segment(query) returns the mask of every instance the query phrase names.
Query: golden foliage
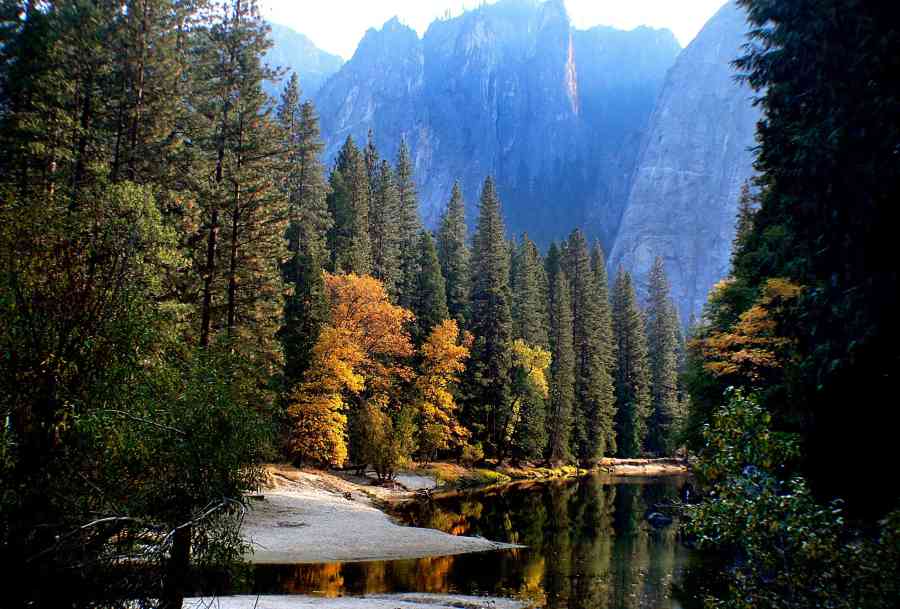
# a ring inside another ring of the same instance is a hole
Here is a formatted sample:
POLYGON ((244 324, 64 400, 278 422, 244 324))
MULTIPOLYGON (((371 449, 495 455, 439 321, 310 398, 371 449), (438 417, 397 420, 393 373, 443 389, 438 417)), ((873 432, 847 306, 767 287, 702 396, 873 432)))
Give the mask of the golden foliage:
MULTIPOLYGON (((524 373, 526 385, 546 400, 549 394, 549 387, 547 379, 547 371, 550 365, 552 356, 550 352, 538 346, 531 346, 521 339, 516 339, 512 346, 513 365, 524 373)), ((528 394, 528 388, 520 386, 516 388, 512 406, 512 412, 505 428, 505 437, 507 442, 511 442, 516 431, 522 420, 524 401, 528 394)))
POLYGON ((451 388, 458 379, 458 375, 465 370, 465 360, 470 356, 470 349, 473 339, 469 333, 460 334, 456 320, 445 320, 434 328, 421 348, 422 360, 420 375, 416 382, 416 389, 419 396, 422 425, 432 449, 439 450, 446 449, 451 446, 463 446, 470 432, 455 419, 456 404, 451 388))
MULTIPOLYGON (((767 281, 760 296, 751 308, 743 313, 736 324, 727 332, 717 332, 693 342, 692 348, 698 348, 706 361, 705 368, 716 376, 737 375, 757 383, 770 373, 783 367, 788 349, 792 344, 790 339, 778 335, 778 314, 801 294, 803 288, 783 278, 775 278, 767 281)), ((727 287, 720 282, 713 291, 727 287)))
POLYGON ((521 339, 516 339, 513 344, 513 353, 515 365, 524 370, 528 381, 532 386, 543 398, 547 400, 549 389, 546 374, 551 362, 551 353, 537 346, 531 347, 521 339))
POLYGON ((292 420, 293 424, 289 447, 294 456, 304 462, 318 462, 338 466, 342 465, 347 457, 347 445, 344 437, 348 418, 343 414, 344 404, 339 393, 322 392, 314 384, 300 383, 292 394, 288 413, 292 420))
POLYGON ((331 321, 322 328, 313 352, 312 363, 303 380, 292 392, 288 412, 293 422, 290 446, 293 454, 300 459, 340 466, 346 461, 348 455, 346 439, 348 399, 366 392, 373 403, 389 404, 388 395, 396 381, 410 380, 412 372, 402 361, 414 353, 406 326, 414 317, 409 311, 391 304, 382 284, 377 280, 368 276, 326 274, 326 288, 331 308, 331 321))
POLYGON ((412 371, 397 360, 410 357, 415 353, 407 328, 414 317, 410 311, 391 304, 382 282, 369 276, 326 274, 326 289, 331 306, 331 322, 329 326, 340 332, 343 339, 352 344, 361 352, 361 359, 354 365, 357 372, 362 375, 369 390, 376 393, 385 391, 397 380, 411 380, 412 371))

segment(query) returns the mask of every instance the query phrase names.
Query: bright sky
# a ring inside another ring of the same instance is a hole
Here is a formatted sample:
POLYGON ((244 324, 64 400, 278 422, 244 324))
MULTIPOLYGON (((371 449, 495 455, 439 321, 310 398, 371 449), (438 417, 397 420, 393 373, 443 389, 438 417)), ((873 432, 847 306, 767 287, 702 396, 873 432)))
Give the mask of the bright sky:
MULTIPOLYGON (((463 9, 476 7, 485 0, 261 0, 264 18, 290 27, 308 36, 318 47, 347 59, 351 57, 366 30, 371 27, 379 28, 394 15, 423 35, 430 23, 448 10, 456 17, 463 9)), ((725 0, 565 0, 568 12, 576 27, 584 29, 597 25, 607 25, 627 30, 642 25, 672 30, 682 46, 686 46, 694 37, 710 17, 724 4, 725 0)))

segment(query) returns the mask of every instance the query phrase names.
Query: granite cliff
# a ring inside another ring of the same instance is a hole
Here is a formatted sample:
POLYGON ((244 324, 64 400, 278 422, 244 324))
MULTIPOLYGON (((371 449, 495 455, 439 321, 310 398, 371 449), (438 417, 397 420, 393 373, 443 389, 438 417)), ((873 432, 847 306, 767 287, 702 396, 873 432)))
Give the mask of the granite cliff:
POLYGON ((392 158, 403 136, 412 148, 425 223, 433 226, 446 204, 454 180, 461 180, 470 211, 474 211, 480 185, 487 173, 496 176, 510 232, 527 231, 543 245, 581 224, 610 247, 622 213, 641 138, 666 74, 680 49, 671 31, 639 28, 629 33, 602 27, 580 32, 572 26, 561 1, 505 0, 432 24, 422 39, 396 19, 366 34, 355 54, 315 97, 330 160, 349 134, 360 143, 372 128, 381 153, 392 158))
POLYGON ((728 272, 737 205, 741 186, 752 174, 754 135, 760 111, 752 105, 753 91, 735 81, 735 73, 730 64, 740 53, 747 27, 743 10, 730 1, 707 24, 695 39, 680 55, 669 73, 644 138, 623 217, 609 261, 611 273, 621 266, 633 273, 638 286, 643 287, 649 270, 656 256, 662 255, 683 324, 700 312, 710 288, 728 272))

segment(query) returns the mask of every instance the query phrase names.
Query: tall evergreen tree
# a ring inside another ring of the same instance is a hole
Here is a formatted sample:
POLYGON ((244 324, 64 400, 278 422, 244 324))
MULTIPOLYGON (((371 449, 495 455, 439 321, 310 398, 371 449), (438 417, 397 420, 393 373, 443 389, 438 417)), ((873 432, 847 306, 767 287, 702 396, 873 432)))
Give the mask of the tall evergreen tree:
POLYGON ((374 131, 370 128, 367 135, 367 141, 364 153, 364 158, 369 183, 370 201, 379 187, 381 176, 381 159, 375 143, 374 131))
POLYGON ((474 237, 472 259, 472 316, 470 326, 475 339, 472 351, 470 371, 471 396, 469 417, 473 425, 477 426, 491 450, 501 455, 505 447, 505 432, 510 413, 511 355, 512 330, 509 283, 509 261, 500 204, 493 179, 488 176, 484 183, 480 200, 478 221, 474 237))
POLYGON ((735 65, 758 95, 764 114, 757 131, 760 204, 745 246, 734 261, 736 279, 760 292, 769 279, 784 277, 806 288, 797 307, 802 313, 779 324, 785 338, 798 341, 797 373, 764 404, 773 412, 776 427, 803 430, 806 470, 820 496, 841 496, 863 509, 885 510, 896 507, 900 490, 880 484, 877 471, 860 472, 845 456, 864 452, 873 462, 894 457, 895 426, 871 424, 881 418, 884 396, 895 394, 899 371, 897 346, 900 341, 900 277, 891 263, 897 240, 900 161, 896 143, 900 140, 900 82, 894 49, 897 38, 896 3, 861 0, 802 0, 780 3, 769 0, 738 0, 747 13, 751 41, 735 65), (849 403, 860 406, 852 417, 846 412, 849 403))
MULTIPOLYGON (((573 456, 571 450, 571 440, 575 391, 575 356, 572 332, 572 312, 570 300, 570 287, 562 267, 554 269, 551 275, 555 278, 551 292, 550 315, 550 348, 552 356, 551 363, 550 403, 548 420, 549 440, 548 459, 555 464, 570 461, 573 456)), ((556 261, 548 257, 549 262, 555 265, 556 261)))
POLYGON ((419 273, 413 312, 416 316, 414 338, 418 342, 424 341, 438 324, 449 318, 449 314, 447 309, 445 283, 441 272, 433 237, 428 231, 422 231, 418 248, 420 273, 419 273))
POLYGON ((369 211, 369 180, 363 155, 349 135, 339 154, 330 178, 331 191, 328 197, 328 204, 334 223, 328 234, 328 246, 332 257, 330 267, 335 273, 354 273, 358 275, 369 275, 372 271, 372 256, 370 240, 369 211))
POLYGON ((552 290, 556 283, 556 276, 562 269, 562 253, 558 244, 554 242, 551 242, 544 260, 545 273, 547 277, 548 285, 548 304, 552 296, 552 290))
POLYGON ((616 399, 618 408, 616 421, 618 453, 622 457, 636 457, 642 453, 647 434, 647 424, 651 411, 650 378, 647 345, 643 316, 639 308, 630 275, 620 268, 613 291, 613 325, 617 346, 616 399))
POLYGON ((443 275, 446 281, 448 310, 451 317, 456 320, 461 328, 467 327, 470 298, 469 250, 467 244, 467 229, 465 219, 465 206, 458 181, 453 186, 451 198, 441 222, 437 238, 438 255, 443 275))
POLYGON ((400 274, 398 282, 398 303, 405 308, 411 308, 414 299, 419 271, 418 264, 418 243, 422 225, 419 214, 419 203, 412 162, 406 140, 402 138, 399 149, 396 164, 396 179, 399 205, 398 228, 400 247, 400 274))
POLYGON ((670 290, 662 259, 657 257, 649 274, 648 303, 646 318, 646 332, 648 348, 651 385, 651 413, 648 432, 647 445, 649 451, 661 456, 670 454, 673 450, 674 433, 679 417, 678 386, 678 321, 673 302, 670 297, 670 290))
POLYGON ((596 380, 598 395, 597 407, 593 414, 592 428, 595 432, 593 454, 598 457, 616 454, 617 446, 615 423, 616 412, 615 381, 617 363, 616 354, 616 342, 613 330, 611 308, 605 257, 600 245, 596 244, 592 252, 591 265, 593 276, 594 301, 597 307, 597 322, 593 343, 598 350, 598 355, 601 370, 596 380))
POLYGON ((287 219, 287 196, 277 185, 284 173, 282 137, 273 119, 270 101, 262 88, 263 81, 275 79, 277 73, 262 64, 262 56, 271 46, 268 36, 269 28, 261 16, 254 0, 235 0, 227 8, 218 27, 212 27, 211 45, 206 49, 213 73, 227 88, 221 91, 222 129, 226 135, 215 146, 218 182, 209 196, 217 198, 222 212, 221 250, 224 287, 224 327, 233 349, 244 352, 258 373, 265 371, 270 377, 281 364, 281 351, 274 338, 281 321, 284 288, 278 263, 286 257, 284 235, 287 219), (224 56, 233 58, 233 63, 223 65, 215 60, 224 56))
POLYGON ((609 346, 602 341, 610 341, 608 308, 605 302, 605 287, 598 284, 601 279, 593 269, 588 244, 580 230, 573 230, 565 246, 564 267, 570 283, 573 324, 573 340, 575 352, 575 376, 576 380, 573 434, 573 451, 580 460, 587 462, 595 462, 604 456, 609 438, 606 430, 612 381, 604 352, 609 346))
POLYGON ((370 209, 370 237, 372 250, 373 276, 381 281, 392 300, 397 301, 397 284, 399 279, 400 245, 398 232, 399 222, 399 201, 394 174, 387 160, 381 160, 377 181, 373 191, 370 209))
POLYGON ((289 258, 283 268, 284 279, 292 289, 286 300, 283 325, 280 334, 285 356, 285 383, 289 389, 300 381, 311 360, 312 349, 318 339, 320 328, 327 319, 328 307, 322 270, 329 258, 326 246, 326 234, 332 223, 326 200, 327 187, 324 167, 319 159, 324 145, 320 138, 318 120, 311 100, 300 104, 300 89, 295 73, 285 86, 278 110, 279 121, 285 133, 288 167, 286 186, 289 198, 289 224, 287 234, 289 258))
POLYGON ((547 308, 548 298, 548 289, 546 273, 540 255, 535 244, 525 234, 515 253, 513 262, 512 283, 512 307, 514 338, 520 338, 530 345, 547 348, 549 341, 548 335, 549 317, 547 308))

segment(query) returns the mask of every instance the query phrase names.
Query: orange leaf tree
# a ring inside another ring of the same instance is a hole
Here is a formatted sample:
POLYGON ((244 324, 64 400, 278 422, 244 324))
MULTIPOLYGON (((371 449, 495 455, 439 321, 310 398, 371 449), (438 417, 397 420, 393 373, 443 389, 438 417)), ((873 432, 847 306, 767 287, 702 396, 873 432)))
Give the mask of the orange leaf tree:
POLYGON ((325 463, 340 466, 349 458, 357 457, 348 446, 348 417, 353 420, 367 403, 377 404, 379 408, 398 410, 398 388, 411 379, 412 373, 405 361, 414 354, 407 327, 414 317, 408 310, 392 305, 381 282, 368 276, 326 274, 325 280, 331 315, 330 322, 324 326, 313 350, 312 364, 302 380, 291 393, 288 413, 292 421, 290 449, 297 460, 325 463))
POLYGON ((453 393, 453 385, 458 381, 458 377, 465 369, 465 361, 469 357, 472 337, 468 332, 461 335, 456 320, 445 320, 434 328, 422 346, 421 351, 422 360, 419 376, 415 384, 420 410, 420 448, 424 454, 433 457, 437 451, 464 446, 470 432, 456 419, 455 412, 457 407, 453 393))
POLYGON ((754 385, 780 374, 791 352, 792 341, 778 333, 778 320, 783 312, 802 292, 801 287, 783 278, 775 278, 767 281, 755 303, 739 317, 738 321, 727 331, 713 333, 696 341, 694 347, 700 350, 706 362, 704 367, 715 376, 725 376, 742 378, 754 385))

